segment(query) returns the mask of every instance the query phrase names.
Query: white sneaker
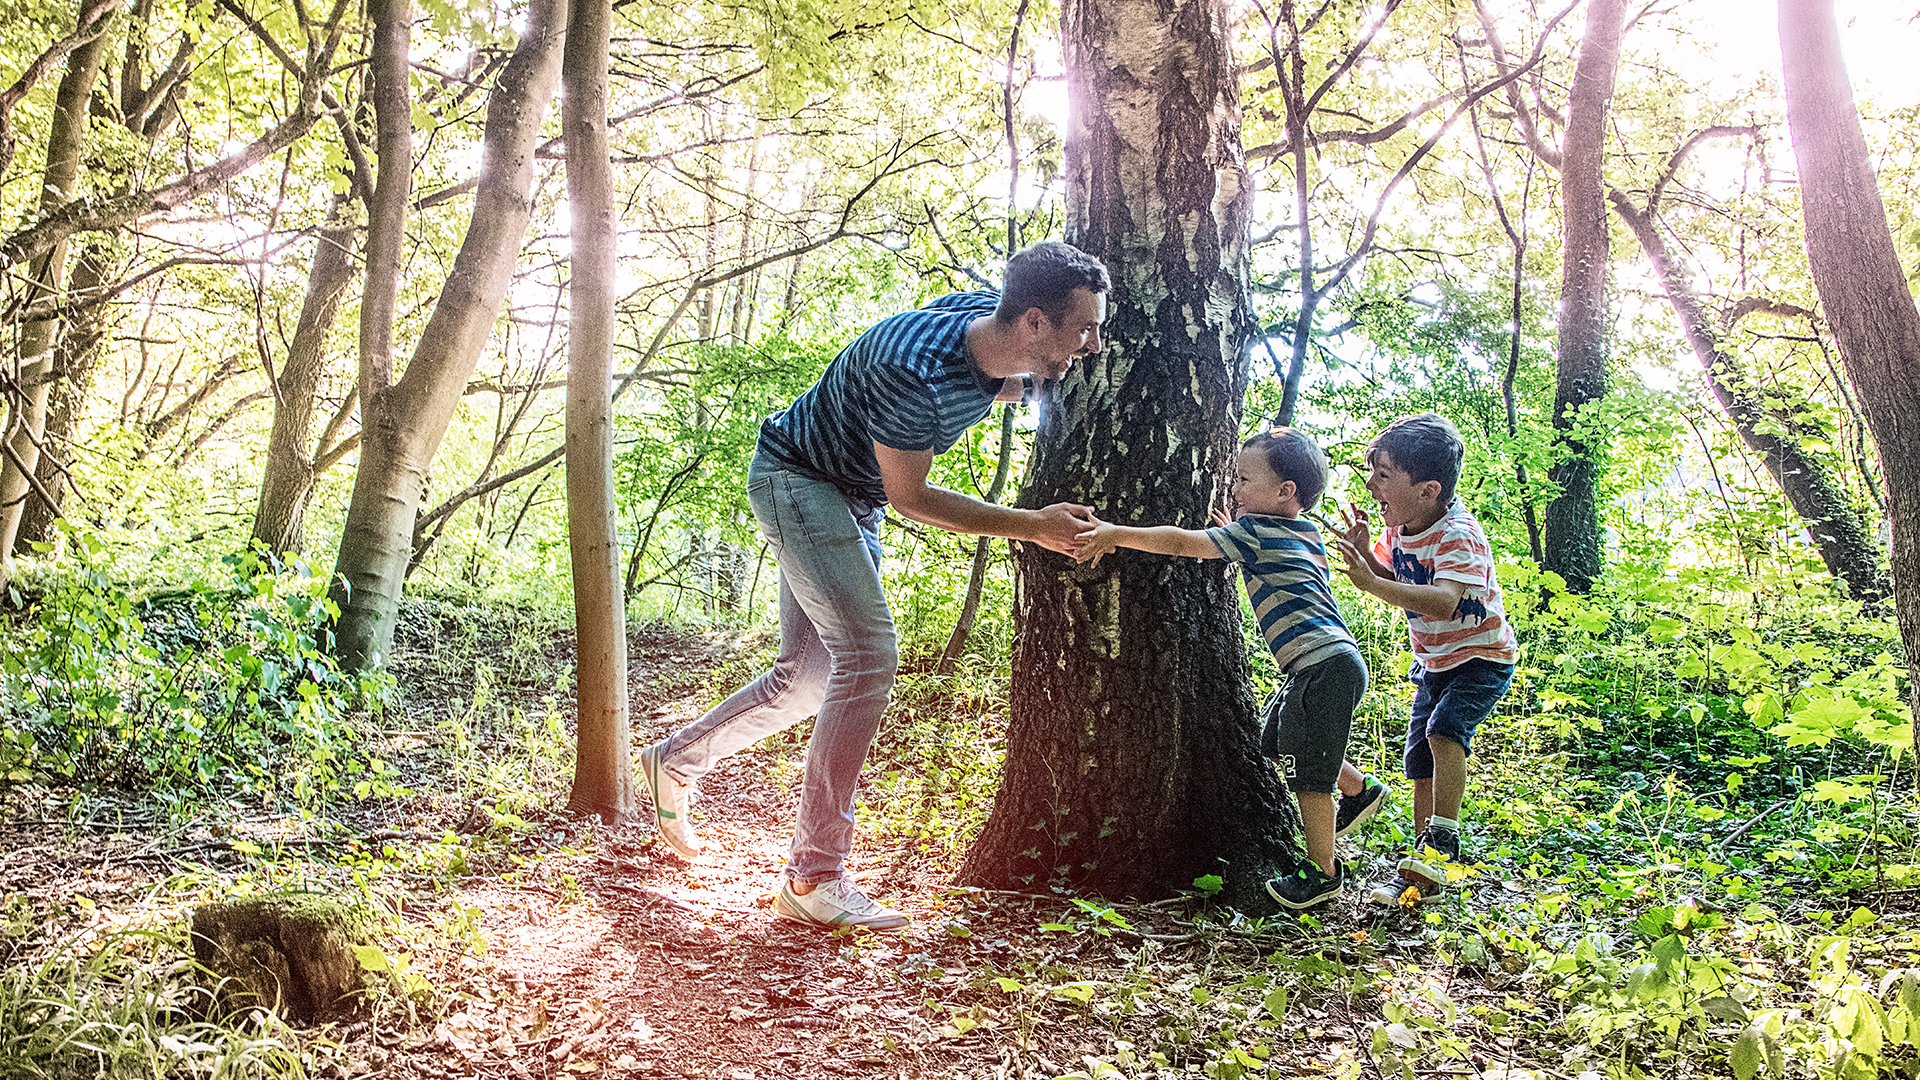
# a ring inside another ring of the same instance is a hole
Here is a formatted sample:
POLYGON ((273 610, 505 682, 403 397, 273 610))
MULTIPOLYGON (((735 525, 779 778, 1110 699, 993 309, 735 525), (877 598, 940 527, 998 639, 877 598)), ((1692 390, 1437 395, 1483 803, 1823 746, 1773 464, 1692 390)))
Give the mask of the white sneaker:
POLYGON ((648 791, 653 805, 656 824, 661 837, 674 852, 686 860, 692 861, 699 855, 703 845, 691 826, 690 815, 695 789, 674 779, 661 765, 662 744, 656 743, 643 748, 639 753, 640 779, 648 791))
POLYGON ((794 892, 792 878, 783 876, 783 884, 774 901, 775 913, 789 920, 817 927, 860 926, 877 930, 900 929, 910 922, 909 916, 876 903, 845 877, 820 883, 810 892, 803 895, 794 892))

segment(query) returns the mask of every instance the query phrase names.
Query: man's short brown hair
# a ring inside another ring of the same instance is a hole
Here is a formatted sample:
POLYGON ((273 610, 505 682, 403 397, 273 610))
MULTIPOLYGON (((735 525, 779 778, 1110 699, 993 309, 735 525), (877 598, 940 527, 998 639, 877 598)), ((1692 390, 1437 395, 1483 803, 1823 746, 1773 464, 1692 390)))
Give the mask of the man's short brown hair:
POLYGON ((1008 262, 995 318, 998 323, 1010 325, 1016 322, 1031 308, 1039 308, 1057 329, 1066 315, 1074 288, 1085 288, 1096 294, 1107 293, 1111 287, 1108 272, 1099 259, 1067 244, 1059 242, 1041 242, 1016 253, 1008 262))

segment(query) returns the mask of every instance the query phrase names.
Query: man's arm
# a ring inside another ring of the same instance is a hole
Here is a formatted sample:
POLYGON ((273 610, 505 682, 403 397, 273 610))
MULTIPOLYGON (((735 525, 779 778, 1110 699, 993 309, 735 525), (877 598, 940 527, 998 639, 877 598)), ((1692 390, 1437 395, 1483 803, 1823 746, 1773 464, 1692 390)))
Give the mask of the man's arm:
POLYGON ((928 482, 934 451, 900 451, 876 442, 873 449, 890 506, 904 517, 959 533, 1005 537, 1035 543, 1062 554, 1072 554, 1082 536, 1094 528, 1090 506, 1060 502, 1034 511, 990 504, 928 482))

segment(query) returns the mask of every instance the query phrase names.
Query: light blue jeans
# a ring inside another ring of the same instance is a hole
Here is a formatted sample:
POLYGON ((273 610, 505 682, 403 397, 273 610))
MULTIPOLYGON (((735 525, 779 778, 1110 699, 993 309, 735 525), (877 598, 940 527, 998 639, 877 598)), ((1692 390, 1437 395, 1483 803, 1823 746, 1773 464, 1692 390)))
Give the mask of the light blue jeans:
POLYGON ((785 470, 756 454, 748 473, 748 494, 755 517, 780 567, 780 647, 774 666, 694 722, 667 737, 660 760, 669 775, 691 784, 729 755, 816 714, 787 872, 800 882, 817 883, 839 878, 854 836, 854 799, 858 777, 891 693, 898 660, 895 632, 880 582, 879 508, 860 516, 836 486, 785 470))

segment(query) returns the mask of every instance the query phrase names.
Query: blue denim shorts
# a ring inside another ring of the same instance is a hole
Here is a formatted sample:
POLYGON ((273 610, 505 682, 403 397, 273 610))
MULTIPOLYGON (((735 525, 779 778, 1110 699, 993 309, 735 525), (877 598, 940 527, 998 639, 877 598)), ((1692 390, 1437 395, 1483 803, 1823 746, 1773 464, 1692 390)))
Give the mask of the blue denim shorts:
POLYGON ((1471 740, 1479 724, 1490 715, 1510 685, 1515 667, 1475 658, 1439 672, 1416 666, 1409 678, 1416 686, 1406 738, 1405 775, 1412 780, 1432 778, 1435 764, 1427 741, 1434 737, 1450 739, 1470 753, 1471 740))

